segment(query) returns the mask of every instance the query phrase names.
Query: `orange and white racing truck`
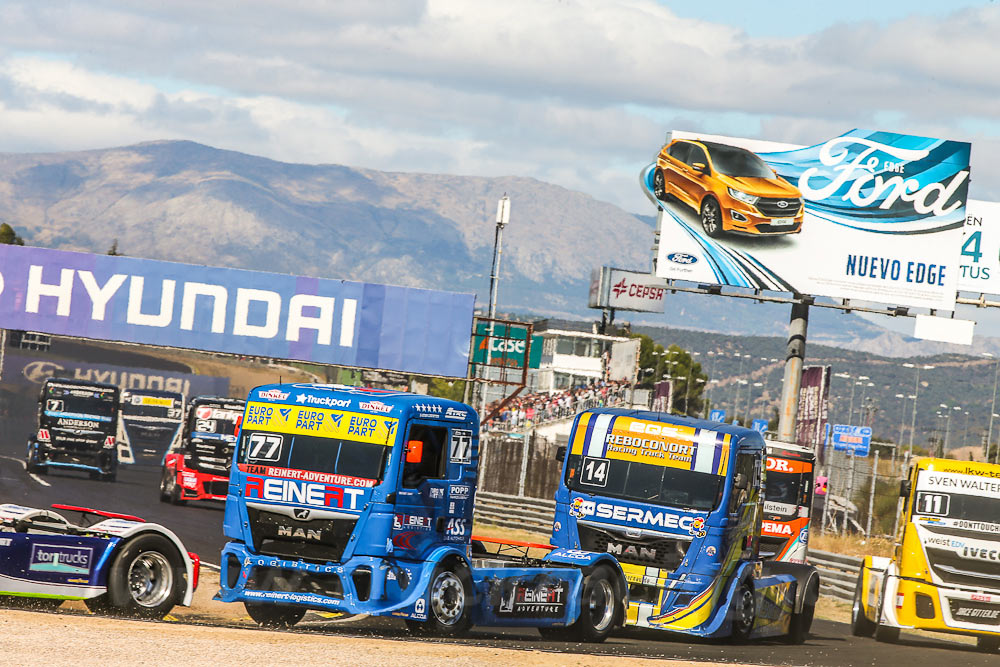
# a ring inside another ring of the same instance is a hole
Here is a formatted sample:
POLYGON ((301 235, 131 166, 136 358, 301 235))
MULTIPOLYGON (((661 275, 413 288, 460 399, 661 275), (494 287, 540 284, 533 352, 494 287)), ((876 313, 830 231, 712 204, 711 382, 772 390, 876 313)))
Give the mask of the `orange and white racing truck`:
POLYGON ((766 473, 764 507, 759 551, 764 559, 787 562, 806 563, 812 499, 815 456, 811 448, 766 439, 766 473))

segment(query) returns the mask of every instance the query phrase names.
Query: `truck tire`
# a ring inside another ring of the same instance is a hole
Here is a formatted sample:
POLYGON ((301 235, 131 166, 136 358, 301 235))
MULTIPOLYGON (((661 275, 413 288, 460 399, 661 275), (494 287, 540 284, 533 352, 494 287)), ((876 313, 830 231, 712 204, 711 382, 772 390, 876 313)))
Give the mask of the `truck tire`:
POLYGON ((439 564, 432 573, 430 585, 428 589, 428 618, 426 622, 407 619, 406 623, 411 632, 439 636, 459 636, 465 633, 471 625, 471 617, 470 613, 473 600, 472 578, 464 564, 439 564))
POLYGON ((162 473, 159 488, 159 501, 165 503, 170 502, 170 496, 168 486, 168 481, 169 471, 165 468, 162 473))
POLYGON ((306 612, 306 608, 268 604, 244 602, 245 609, 252 620, 260 626, 266 628, 290 628, 302 619, 306 612))
POLYGON ((857 580, 852 607, 852 612, 851 629, 852 635, 860 637, 870 637, 874 634, 876 627, 875 623, 868 619, 864 613, 863 602, 863 573, 859 573, 857 580))
POLYGON ((886 597, 888 582, 888 572, 883 579, 882 589, 879 603, 876 613, 876 620, 874 636, 877 641, 887 643, 894 643, 898 641, 900 633, 900 628, 887 626, 882 623, 882 611, 886 601, 886 597))
POLYGON ((47 474, 48 469, 46 465, 39 463, 39 456, 37 448, 32 445, 34 444, 29 442, 26 464, 26 471, 30 474, 38 474, 43 475, 47 474))
POLYGON ((161 483, 160 497, 162 501, 175 505, 183 505, 187 502, 183 498, 182 490, 177 481, 176 471, 167 468, 164 473, 161 483))
POLYGON ((745 582, 740 587, 734 599, 734 614, 731 638, 735 643, 741 643, 748 640, 753 629, 756 615, 756 604, 754 592, 750 582, 745 582))
POLYGON ((977 639, 977 650, 989 653, 996 653, 1000 648, 1000 636, 992 635, 994 636, 979 636, 977 639))
POLYGON ((789 631, 785 638, 786 643, 798 645, 804 643, 809 634, 815 611, 815 603, 811 601, 804 603, 801 612, 792 614, 789 625, 789 631))
POLYGON ((576 621, 565 629, 575 641, 595 643, 603 642, 607 638, 622 616, 621 599, 617 578, 611 568, 605 565, 600 565, 586 575, 583 581, 580 604, 580 613, 576 621))
POLYGON ((112 559, 107 580, 107 591, 104 595, 84 601, 92 612, 152 619, 159 619, 166 615, 183 597, 186 586, 184 563, 174 544, 165 537, 154 533, 143 533, 125 542, 112 559))

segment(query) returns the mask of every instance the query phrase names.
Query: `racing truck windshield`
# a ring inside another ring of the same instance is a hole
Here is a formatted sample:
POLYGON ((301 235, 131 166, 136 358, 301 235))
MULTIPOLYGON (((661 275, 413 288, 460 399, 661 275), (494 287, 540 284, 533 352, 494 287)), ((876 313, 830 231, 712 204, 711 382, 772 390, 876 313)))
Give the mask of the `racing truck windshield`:
POLYGON ((240 464, 257 465, 347 476, 368 480, 381 480, 387 458, 391 448, 383 444, 298 434, 289 434, 242 430, 237 462, 240 464))
POLYGON ((48 387, 45 393, 43 412, 46 417, 86 419, 107 423, 113 422, 117 398, 114 392, 106 389, 53 386, 48 387))
POLYGON ((766 474, 765 499, 765 511, 780 514, 797 514, 798 506, 808 506, 808 491, 812 482, 812 475, 808 473, 800 473, 778 472, 770 470, 766 474))
POLYGON ((581 492, 696 511, 711 511, 717 507, 722 497, 724 477, 714 474, 631 461, 570 455, 567 470, 567 486, 571 489, 581 492))
POLYGON ((714 168, 720 173, 732 177, 743 177, 774 178, 774 174, 768 166, 758 156, 746 150, 721 144, 706 143, 714 168))
POLYGON ((236 410, 229 410, 210 406, 200 405, 193 408, 188 430, 193 434, 199 435, 216 436, 220 439, 235 441, 235 436, 237 429, 237 423, 242 413, 236 410))
POLYGON ((941 473, 922 469, 919 474, 916 493, 914 499, 913 515, 954 519, 961 522, 960 528, 995 533, 1000 531, 1000 480, 950 473, 941 473))
POLYGON ((169 397, 141 395, 132 394, 124 397, 122 405, 122 414, 126 417, 144 417, 148 420, 180 422, 181 414, 181 400, 169 397))

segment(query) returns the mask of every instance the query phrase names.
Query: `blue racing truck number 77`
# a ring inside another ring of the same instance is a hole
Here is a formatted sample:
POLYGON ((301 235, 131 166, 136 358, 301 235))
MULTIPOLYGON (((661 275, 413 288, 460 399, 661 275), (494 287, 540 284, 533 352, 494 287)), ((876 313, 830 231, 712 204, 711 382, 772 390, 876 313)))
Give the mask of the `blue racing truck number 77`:
POLYGON ((244 603, 249 615, 260 625, 286 627, 298 622, 308 609, 401 617, 413 631, 454 636, 475 625, 538 627, 544 636, 599 642, 624 621, 627 588, 620 566, 611 554, 473 538, 471 534, 479 456, 478 415, 467 405, 434 397, 328 385, 295 384, 264 386, 251 391, 241 425, 225 505, 224 528, 229 541, 223 550, 218 600, 244 603))
POLYGON ((578 414, 571 433, 561 483, 557 490, 552 544, 563 548, 612 553, 622 565, 630 590, 625 624, 707 637, 751 638, 782 635, 797 643, 806 639, 820 585, 815 569, 805 564, 763 561, 759 553, 765 467, 765 442, 753 430, 652 412, 617 409, 594 409, 578 414))

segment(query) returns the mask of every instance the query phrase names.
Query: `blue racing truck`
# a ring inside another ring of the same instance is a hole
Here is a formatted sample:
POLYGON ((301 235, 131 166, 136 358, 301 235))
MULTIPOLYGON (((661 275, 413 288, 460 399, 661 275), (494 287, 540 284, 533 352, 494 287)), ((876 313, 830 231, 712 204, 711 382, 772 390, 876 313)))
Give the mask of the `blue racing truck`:
POLYGON ((479 418, 466 404, 428 396, 328 385, 288 384, 259 387, 250 393, 238 437, 225 506, 224 531, 230 540, 223 549, 218 600, 244 603, 249 616, 263 626, 291 627, 310 609, 401 617, 412 631, 454 636, 475 625, 538 627, 544 636, 599 642, 624 621, 627 588, 621 568, 611 554, 474 538, 471 534, 478 468, 479 418))
POLYGON ((561 450, 564 471, 557 492, 552 544, 558 547, 608 553, 617 557, 628 581, 629 598, 625 624, 713 638, 731 637, 738 640, 779 635, 796 644, 804 641, 810 627, 820 582, 814 568, 805 564, 764 561, 759 552, 764 495, 765 444, 759 433, 744 428, 652 412, 622 409, 595 409, 582 412, 574 421, 567 450, 561 450))

